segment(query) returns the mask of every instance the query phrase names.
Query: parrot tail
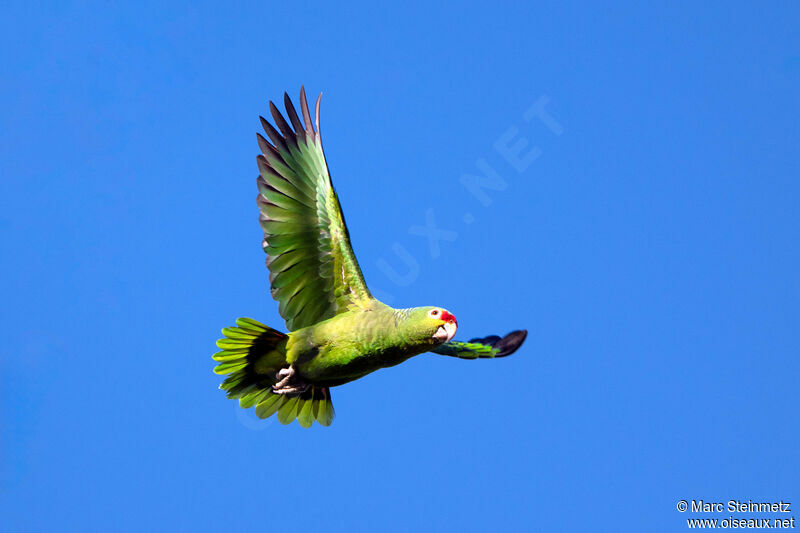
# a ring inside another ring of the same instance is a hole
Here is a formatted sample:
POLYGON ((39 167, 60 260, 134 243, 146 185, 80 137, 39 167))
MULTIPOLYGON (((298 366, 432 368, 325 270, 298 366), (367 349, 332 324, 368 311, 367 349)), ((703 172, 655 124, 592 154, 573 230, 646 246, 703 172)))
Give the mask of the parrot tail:
POLYGON ((222 332, 225 337, 216 342, 221 351, 212 356, 219 364, 213 369, 216 374, 230 374, 220 386, 230 399, 239 399, 240 406, 244 408, 256 407, 255 411, 258 418, 267 418, 276 413, 281 424, 288 424, 297 419, 301 426, 310 427, 315 420, 322 425, 328 426, 333 422, 334 412, 329 388, 312 386, 296 394, 274 394, 272 387, 276 382, 276 373, 286 366, 285 350, 287 335, 249 318, 240 318, 236 320, 237 327, 224 328, 222 332))

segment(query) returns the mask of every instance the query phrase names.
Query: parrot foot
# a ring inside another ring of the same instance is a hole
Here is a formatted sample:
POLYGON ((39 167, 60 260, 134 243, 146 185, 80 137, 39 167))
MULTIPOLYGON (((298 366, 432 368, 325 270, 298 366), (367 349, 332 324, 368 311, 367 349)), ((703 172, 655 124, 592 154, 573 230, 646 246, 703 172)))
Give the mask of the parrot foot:
POLYGON ((295 375, 295 368, 291 364, 288 368, 284 368, 278 371, 276 376, 279 381, 271 387, 274 394, 286 395, 293 394, 301 394, 307 390, 310 386, 309 384, 296 382, 292 379, 295 375))
POLYGON ((276 375, 278 382, 272 387, 275 389, 282 388, 288 385, 289 380, 294 376, 295 372, 294 366, 291 365, 287 368, 283 368, 278 371, 276 375))

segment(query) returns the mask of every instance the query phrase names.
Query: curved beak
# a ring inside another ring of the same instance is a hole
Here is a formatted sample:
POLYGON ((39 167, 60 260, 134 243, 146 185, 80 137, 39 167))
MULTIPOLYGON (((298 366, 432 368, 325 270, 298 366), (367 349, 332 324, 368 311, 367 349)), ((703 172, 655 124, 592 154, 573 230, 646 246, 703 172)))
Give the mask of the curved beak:
POLYGON ((445 322, 443 325, 439 326, 435 333, 433 337, 435 340, 440 341, 443 343, 450 342, 455 335, 457 330, 457 324, 454 322, 445 322))

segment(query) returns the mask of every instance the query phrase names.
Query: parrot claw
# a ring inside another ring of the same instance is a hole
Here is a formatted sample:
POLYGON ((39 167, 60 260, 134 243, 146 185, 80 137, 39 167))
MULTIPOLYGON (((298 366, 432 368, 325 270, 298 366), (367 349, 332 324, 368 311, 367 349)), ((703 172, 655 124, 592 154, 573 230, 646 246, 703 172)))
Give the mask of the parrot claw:
POLYGON ((311 386, 305 383, 301 383, 293 382, 292 378, 295 376, 295 370, 292 364, 288 368, 284 368, 278 371, 276 376, 279 380, 271 387, 274 394, 286 395, 293 394, 301 394, 307 390, 311 386))
POLYGON ((310 385, 306 384, 299 384, 295 386, 289 386, 278 389, 273 388, 273 393, 280 395, 297 395, 301 394, 305 392, 309 389, 310 385))

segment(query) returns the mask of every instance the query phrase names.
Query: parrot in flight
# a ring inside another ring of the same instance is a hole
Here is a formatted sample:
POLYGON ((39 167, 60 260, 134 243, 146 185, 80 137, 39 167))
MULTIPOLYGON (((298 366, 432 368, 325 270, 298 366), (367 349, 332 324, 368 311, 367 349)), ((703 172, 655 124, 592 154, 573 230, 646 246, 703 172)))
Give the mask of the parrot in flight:
POLYGON ((222 329, 223 338, 218 340, 215 373, 228 376, 220 386, 230 399, 238 399, 242 408, 254 407, 257 416, 264 419, 276 414, 280 423, 288 424, 296 419, 302 427, 310 427, 314 421, 329 427, 334 417, 330 389, 426 352, 466 359, 505 357, 517 350, 526 338, 527 330, 516 330, 501 338, 495 335, 463 342, 453 340, 458 322, 449 310, 434 306, 394 309, 371 296, 352 250, 341 207, 330 177, 322 147, 319 124, 320 96, 317 100, 313 125, 304 88, 300 87, 300 118, 287 93, 283 93, 287 121, 272 101, 269 108, 277 129, 261 116, 267 139, 257 133, 261 155, 257 155, 260 221, 272 294, 289 331, 285 334, 250 318, 238 318, 235 326, 222 329))

